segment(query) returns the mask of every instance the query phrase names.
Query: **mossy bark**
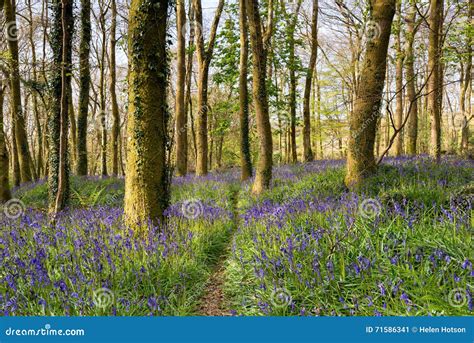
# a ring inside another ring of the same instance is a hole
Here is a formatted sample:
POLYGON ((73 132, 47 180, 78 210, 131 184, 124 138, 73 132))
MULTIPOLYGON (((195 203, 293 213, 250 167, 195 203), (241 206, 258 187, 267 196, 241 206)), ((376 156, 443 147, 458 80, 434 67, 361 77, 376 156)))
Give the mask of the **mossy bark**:
POLYGON ((113 123, 112 126, 112 139, 111 143, 112 147, 112 175, 118 175, 119 171, 119 150, 120 118, 116 90, 116 41, 117 9, 115 0, 111 0, 111 17, 110 40, 110 52, 109 56, 110 60, 110 96, 111 102, 113 123))
POLYGON ((166 101, 168 84, 168 61, 166 41, 166 33, 168 17, 168 0, 132 0, 130 9, 129 23, 128 47, 130 56, 129 75, 129 91, 127 156, 125 186, 125 219, 128 225, 140 228, 140 224, 150 221, 157 223, 163 220, 163 213, 169 203, 169 189, 170 177, 167 162, 167 151, 169 146, 168 127, 168 110, 166 101))
POLYGON ((202 5, 200 0, 192 0, 195 14, 196 49, 199 67, 197 84, 198 92, 197 143, 196 170, 196 175, 206 175, 208 172, 208 152, 209 154, 208 144, 208 83, 210 62, 212 58, 217 31, 218 24, 221 16, 224 4, 224 0, 219 0, 212 25, 209 39, 206 48, 204 43, 203 22, 202 5))
POLYGON ((91 29, 90 14, 91 16, 91 5, 90 0, 81 0, 81 26, 79 56, 80 63, 79 80, 79 107, 77 123, 77 175, 87 175, 88 169, 87 142, 88 108, 89 106, 90 79, 90 63, 89 59, 90 53, 91 29))
POLYGON ((177 175, 180 176, 186 175, 187 171, 187 137, 188 133, 187 126, 187 114, 185 110, 186 64, 186 43, 185 39, 186 25, 186 21, 185 0, 177 0, 176 6, 177 24, 177 75, 176 98, 175 110, 176 122, 175 134, 176 136, 176 167, 177 175))
POLYGON ((69 91, 69 85, 71 81, 72 37, 74 24, 72 0, 53 0, 51 5, 53 20, 50 37, 53 54, 53 65, 51 78, 52 98, 49 122, 49 189, 50 213, 54 215, 66 207, 69 199, 69 166, 68 145, 69 91))
POLYGON ((396 33, 397 33, 395 46, 396 54, 396 100, 395 123, 397 130, 401 130, 397 135, 395 139, 395 156, 401 156, 403 153, 403 132, 402 127, 403 123, 404 103, 403 98, 404 92, 403 77, 404 55, 402 48, 401 36, 402 26, 401 0, 397 0, 396 11, 397 15, 396 24, 396 33))
POLYGON ((379 119, 382 96, 385 80, 387 60, 387 55, 392 23, 395 11, 395 0, 388 1, 384 0, 372 0, 371 18, 378 27, 380 32, 376 37, 367 41, 366 51, 363 62, 360 79, 354 102, 354 109, 350 119, 350 134, 348 147, 346 183, 347 187, 358 187, 366 176, 376 171, 376 164, 374 154, 374 147, 377 124, 379 119))
MULTIPOLYGON (((469 120, 472 120, 472 106, 471 102, 468 102, 466 107, 466 98, 471 100, 472 88, 472 52, 474 40, 472 37, 468 36, 466 41, 467 49, 467 57, 466 70, 464 78, 464 82, 462 83, 461 96, 460 98, 461 110, 463 118, 463 124, 461 128, 461 136, 460 151, 463 156, 467 155, 469 151, 469 140, 470 136, 469 127, 469 120)), ((474 2, 471 0, 468 6, 468 17, 472 23, 474 15, 474 2)))
POLYGON ((319 7, 318 0, 313 0, 311 31, 311 52, 309 64, 306 73, 303 109, 303 120, 304 124, 303 131, 303 153, 305 162, 313 161, 314 155, 311 146, 311 121, 310 104, 314 71, 317 59, 318 43, 318 11, 319 7))
POLYGON ((289 54, 289 75, 290 87, 289 96, 290 118, 290 129, 291 163, 297 163, 298 158, 297 154, 296 133, 296 111, 297 81, 296 72, 298 67, 296 63, 295 42, 295 33, 299 10, 301 5, 302 0, 298 0, 295 11, 289 15, 286 13, 285 4, 282 7, 285 13, 286 19, 289 22, 287 28, 287 38, 289 54))
POLYGON ((417 152, 418 126, 418 102, 416 92, 416 76, 414 68, 415 57, 414 52, 414 41, 416 33, 415 23, 417 10, 416 9, 416 4, 415 0, 410 0, 410 7, 407 19, 406 46, 406 59, 405 63, 407 84, 407 98, 409 102, 409 106, 410 110, 408 114, 408 120, 406 133, 407 139, 406 146, 408 155, 415 155, 417 152))
POLYGON ((250 37, 252 49, 253 67, 253 96, 256 115, 257 131, 259 139, 259 157, 256 170, 255 180, 252 189, 253 194, 259 194, 270 187, 272 177, 273 155, 273 147, 271 127, 269 116, 268 98, 267 89, 267 51, 270 41, 272 27, 273 5, 272 1, 269 2, 269 21, 265 35, 262 31, 262 25, 259 10, 259 4, 258 0, 247 0, 247 11, 249 23, 250 37))
POLYGON ((441 113, 442 95, 441 82, 442 76, 440 60, 441 56, 440 41, 440 32, 442 25, 442 16, 443 0, 430 0, 429 32, 428 61, 428 70, 429 74, 428 85, 428 111, 431 123, 430 132, 430 154, 435 160, 439 161, 441 156, 441 113))
POLYGON ((248 69, 248 51, 249 47, 248 38, 248 28, 246 8, 246 0, 239 0, 240 16, 239 20, 240 26, 240 62, 239 85, 239 100, 240 108, 239 112, 240 128, 240 149, 241 171, 241 180, 244 181, 253 176, 249 136, 249 114, 248 69))
POLYGON ((8 151, 6 145, 6 141, 4 132, 3 117, 4 90, 3 80, 0 80, 0 203, 10 200, 11 196, 9 181, 9 160, 8 151))
MULTIPOLYGON (((33 179, 33 168, 30 154, 24 117, 23 112, 21 97, 19 66, 18 37, 13 37, 13 36, 7 39, 10 56, 10 88, 12 112, 12 118, 15 122, 15 135, 16 147, 18 154, 20 169, 21 182, 27 182, 33 179)), ((16 32, 16 11, 15 0, 5 0, 4 5, 5 21, 8 23, 10 32, 16 32)))

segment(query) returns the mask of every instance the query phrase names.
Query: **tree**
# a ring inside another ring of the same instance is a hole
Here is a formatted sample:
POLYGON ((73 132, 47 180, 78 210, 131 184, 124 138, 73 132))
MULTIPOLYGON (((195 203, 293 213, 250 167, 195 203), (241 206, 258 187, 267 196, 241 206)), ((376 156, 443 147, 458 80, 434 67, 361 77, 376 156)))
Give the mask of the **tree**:
POLYGON ((256 175, 252 190, 253 194, 259 194, 270 187, 270 183, 272 178, 273 152, 273 147, 271 127, 269 116, 269 111, 267 87, 267 55, 272 33, 273 21, 273 0, 269 0, 268 5, 268 11, 266 28, 264 32, 263 30, 259 10, 259 0, 247 0, 247 11, 249 24, 250 38, 252 49, 253 71, 253 98, 256 115, 257 131, 259 138, 259 156, 256 171, 256 175))
POLYGON ((427 86, 428 88, 428 111, 431 123, 430 148, 430 155, 439 162, 441 155, 441 104, 442 106, 441 74, 440 57, 441 59, 440 36, 440 31, 442 28, 442 16, 443 0, 430 0, 429 30, 428 63, 429 78, 427 86))
MULTIPOLYGON (((403 76, 404 54, 402 50, 402 44, 401 40, 402 34, 402 21, 401 4, 401 0, 397 0, 396 9, 397 16, 396 25, 396 66, 395 70, 396 74, 396 103, 395 124, 397 130, 402 130, 403 118, 403 94, 404 90, 403 81, 403 76)), ((403 153, 403 131, 399 131, 395 139, 395 155, 400 157, 403 153)))
MULTIPOLYGON (((289 96, 290 114, 290 132, 291 162, 296 163, 298 159, 297 155, 296 134, 296 106, 297 78, 296 73, 298 66, 296 62, 295 45, 295 31, 298 20, 298 16, 302 1, 303 0, 298 0, 295 11, 290 16, 286 16, 289 23, 287 27, 287 39, 289 51, 289 66, 290 92, 289 96)), ((282 5, 285 12, 285 4, 282 5)))
POLYGON ((163 213, 168 204, 169 196, 170 173, 167 158, 167 150, 169 146, 168 127, 168 110, 166 100, 168 85, 168 69, 166 40, 168 16, 168 0, 131 0, 129 19, 128 48, 130 59, 130 65, 128 81, 129 89, 127 160, 126 167, 124 213, 127 224, 133 226, 144 223, 149 220, 155 223, 163 221, 163 213))
POLYGON ((224 4, 224 0, 220 0, 217 7, 211 29, 209 40, 206 48, 204 42, 202 10, 201 0, 192 0, 195 16, 196 48, 199 67, 198 74, 198 114, 197 123, 198 127, 197 142, 196 175, 206 175, 208 172, 208 123, 207 117, 208 111, 208 90, 209 68, 213 53, 217 30, 224 4))
POLYGON ((15 123, 15 132, 14 130, 16 148, 18 153, 20 169, 21 182, 27 182, 32 180, 34 176, 33 173, 34 172, 31 160, 23 111, 21 98, 20 77, 19 63, 18 40, 16 25, 16 7, 15 0, 4 0, 4 9, 5 19, 9 26, 7 36, 8 45, 10 56, 9 55, 10 66, 10 88, 12 112, 12 119, 15 123))
POLYGON ((345 182, 348 187, 358 187, 365 177, 376 171, 376 164, 374 156, 374 146, 377 124, 380 114, 380 110, 383 88, 385 81, 388 48, 391 31, 391 27, 395 11, 396 0, 372 0, 371 5, 371 17, 378 30, 377 35, 367 40, 366 49, 361 71, 360 80, 355 94, 354 109, 349 121, 350 127, 350 134, 348 146, 347 171, 345 182))
POLYGON ((240 108, 239 112, 240 126, 240 149, 241 171, 241 180, 244 181, 248 179, 253 175, 249 137, 249 107, 248 84, 248 52, 249 48, 248 35, 248 29, 246 5, 246 0, 239 0, 240 16, 239 15, 240 29, 240 54, 239 93, 239 100, 240 108))
POLYGON ((311 52, 309 64, 306 73, 304 96, 303 115, 304 126, 303 131, 303 148, 304 160, 307 162, 313 161, 314 157, 311 147, 311 125, 310 102, 314 72, 315 66, 316 66, 318 45, 318 8, 319 10, 318 0, 313 0, 311 31, 311 52))
POLYGON ((69 172, 68 149, 68 134, 69 102, 68 97, 70 96, 69 87, 71 81, 72 43, 72 36, 74 23, 73 12, 73 0, 55 0, 52 2, 53 20, 51 32, 51 45, 53 52, 52 88, 52 106, 49 124, 49 172, 50 212, 54 215, 65 208, 68 203, 69 197, 69 172))
POLYGON ((99 72, 100 72, 99 85, 100 110, 99 117, 99 121, 101 125, 101 175, 106 177, 108 173, 107 168, 107 123, 106 100, 105 73, 106 43, 107 39, 106 34, 106 22, 105 18, 107 9, 103 7, 107 6, 106 5, 103 0, 99 1, 100 14, 99 15, 98 22, 100 27, 102 39, 100 49, 99 72))
POLYGON ((3 80, 0 80, 0 203, 3 203, 11 199, 9 180, 9 160, 8 151, 6 145, 3 123, 3 113, 4 93, 5 89, 3 84, 3 80))
POLYGON ((411 155, 415 155, 417 152, 418 124, 418 101, 416 93, 416 77, 414 67, 415 58, 414 51, 414 42, 417 29, 415 24, 417 11, 416 6, 416 0, 410 0, 409 13, 406 20, 407 24, 406 41, 406 52, 405 50, 406 58, 405 65, 406 71, 405 69, 407 84, 407 98, 410 105, 411 106, 408 115, 409 116, 406 131, 407 135, 407 154, 411 155))
POLYGON ((119 154, 119 148, 120 120, 116 91, 116 45, 117 41, 116 37, 117 13, 116 0, 111 0, 111 16, 110 39, 110 54, 109 58, 110 62, 110 93, 112 112, 113 123, 112 126, 112 175, 118 175, 119 171, 119 160, 118 156, 119 154))
POLYGON ((461 81, 461 87, 460 102, 462 115, 461 140, 461 153, 465 156, 469 150, 469 123, 472 119, 471 108, 472 106, 469 102, 466 107, 466 95, 472 92, 472 62, 473 40, 472 33, 468 32, 472 29, 474 13, 474 4, 472 0, 470 0, 467 7, 468 15, 467 14, 468 21, 466 37, 466 47, 467 51, 466 64, 463 83, 461 81))
POLYGON ((187 113, 185 112, 186 62, 186 44, 185 40, 186 24, 185 0, 177 0, 176 6, 177 26, 177 75, 176 98, 175 108, 176 124, 176 163, 177 175, 180 176, 186 175, 187 171, 187 136, 188 132, 187 127, 187 113))
POLYGON ((90 19, 91 5, 90 0, 81 0, 81 33, 79 53, 80 64, 79 87, 79 110, 77 124, 77 155, 78 159, 77 164, 77 175, 87 175, 88 169, 87 144, 87 130, 90 84, 90 64, 89 59, 90 53, 91 31, 91 23, 90 19))

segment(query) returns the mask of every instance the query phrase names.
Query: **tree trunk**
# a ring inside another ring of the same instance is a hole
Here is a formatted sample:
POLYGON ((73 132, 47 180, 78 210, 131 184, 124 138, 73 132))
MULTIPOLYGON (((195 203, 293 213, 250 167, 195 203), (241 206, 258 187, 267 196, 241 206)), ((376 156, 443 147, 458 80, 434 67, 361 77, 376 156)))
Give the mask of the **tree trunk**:
POLYGON ((100 3, 100 16, 99 21, 102 37, 99 67, 100 71, 99 90, 100 102, 100 106, 99 121, 101 125, 101 175, 106 177, 108 173, 107 168, 107 122, 106 101, 105 70, 106 44, 107 39, 106 36, 105 9, 103 8, 104 4, 100 3))
MULTIPOLYGON (((35 123, 37 131, 37 135, 36 139, 37 145, 37 151, 36 156, 37 168, 35 173, 38 178, 43 174, 44 165, 43 158, 43 137, 42 124, 41 124, 38 101, 38 95, 36 90, 33 90, 32 94, 33 102, 33 110, 35 123)), ((31 49, 31 59, 32 65, 33 81, 36 85, 38 81, 37 69, 37 65, 36 48, 34 38, 34 26, 30 24, 29 29, 29 41, 31 49)), ((33 18, 31 0, 28 0, 26 4, 28 8, 28 14, 30 22, 33 23, 33 18)))
POLYGON ((380 114, 380 109, 386 73, 387 55, 396 0, 374 0, 371 15, 372 19, 379 29, 379 34, 372 39, 368 40, 359 83, 356 93, 353 113, 350 119, 350 134, 348 148, 346 183, 348 187, 358 187, 365 177, 376 171, 376 164, 374 156, 374 144, 377 124, 380 114))
POLYGON ((167 148, 169 143, 168 130, 168 121, 169 115, 166 105, 168 77, 167 46, 166 40, 169 0, 131 0, 129 19, 128 49, 130 58, 129 81, 129 90, 127 158, 125 184, 124 212, 126 223, 133 227, 145 223, 149 220, 156 224, 164 219, 163 214, 169 202, 170 175, 167 158, 167 148))
MULTIPOLYGON (((401 42, 402 21, 401 6, 401 0, 397 0, 396 10, 397 12, 397 19, 396 24, 397 28, 396 47, 396 106, 395 121, 396 129, 400 130, 403 124, 403 93, 404 89, 403 84, 403 69, 404 59, 401 42)), ((397 135, 395 139, 395 156, 401 156, 403 153, 403 133, 401 130, 397 135)))
POLYGON ((90 81, 90 64, 89 60, 91 37, 91 26, 90 17, 91 5, 90 0, 81 0, 81 34, 79 54, 80 64, 79 87, 79 110, 77 124, 77 155, 78 159, 77 164, 77 175, 87 175, 88 167, 87 144, 88 109, 89 103, 90 81))
POLYGON ((416 76, 414 68, 415 57, 414 52, 414 41, 416 33, 415 25, 416 15, 416 4, 415 0, 410 0, 411 5, 407 19, 406 48, 406 59, 405 64, 406 68, 407 90, 407 96, 409 103, 411 106, 408 116, 409 116, 406 133, 407 133, 407 154, 412 155, 416 155, 417 151, 418 125, 418 102, 416 94, 416 76))
MULTIPOLYGON (((466 70, 464 78, 463 86, 461 92, 461 98, 460 100, 462 116, 463 120, 461 130, 461 141, 460 150, 462 155, 466 155, 469 150, 469 120, 472 120, 471 106, 471 102, 468 102, 468 106, 466 107, 466 94, 472 92, 472 42, 473 42, 472 38, 468 36, 467 41, 467 57, 466 70)), ((470 0, 468 10, 469 12, 468 17, 472 23, 474 15, 474 2, 470 0)), ((470 94, 467 98, 471 99, 470 94)))
POLYGON ((219 0, 219 2, 211 29, 209 41, 206 49, 204 43, 202 5, 200 0, 192 0, 195 14, 196 49, 197 53, 199 67, 198 74, 198 110, 197 127, 198 125, 197 142, 196 175, 202 175, 208 174, 208 117, 208 82, 210 62, 212 58, 215 41, 217 33, 217 29, 224 5, 224 0, 219 0))
MULTIPOLYGON (((192 75, 193 69, 194 49, 189 49, 187 58, 186 77, 186 83, 185 110, 186 116, 189 114, 192 141, 193 143, 194 161, 197 157, 197 148, 196 137, 194 128, 193 107, 192 105, 191 90, 192 75)), ((194 46, 195 33, 194 24, 194 12, 193 7, 191 1, 189 4, 189 23, 190 21, 189 29, 190 31, 188 45, 189 47, 194 46)), ((186 148, 185 146, 187 157, 189 153, 189 143, 186 137, 186 148)))
POLYGON ((3 203, 11 199, 11 196, 9 180, 9 160, 8 151, 6 145, 6 141, 4 132, 3 117, 4 90, 3 80, 0 80, 0 203, 3 203))
POLYGON ((257 130, 259 138, 259 157, 256 171, 256 175, 252 190, 253 194, 259 194, 270 187, 272 177, 273 153, 273 148, 271 126, 269 116, 268 98, 266 81, 267 65, 267 50, 269 45, 272 32, 273 10, 273 2, 270 0, 268 6, 268 22, 266 26, 266 32, 262 33, 262 25, 259 10, 259 0, 247 0, 247 9, 252 49, 253 65, 253 96, 256 115, 257 130))
POLYGON ((68 108, 70 124, 70 128, 71 146, 70 151, 71 149, 71 157, 70 162, 71 166, 74 166, 74 163, 77 163, 77 129, 73 99, 73 97, 72 86, 70 82, 68 85, 68 108))
POLYGON ((317 59, 318 41, 318 8, 319 10, 318 0, 313 0, 313 2, 311 32, 311 52, 310 59, 306 75, 304 95, 303 118, 304 123, 303 134, 303 140, 304 160, 307 162, 314 161, 314 156, 311 147, 311 124, 310 103, 313 79, 314 71, 317 59))
POLYGON ((440 63, 441 54, 440 43, 440 35, 439 35, 441 27, 443 0, 430 0, 429 32, 428 63, 429 78, 427 86, 428 86, 428 111, 431 123, 430 148, 430 155, 439 162, 441 155, 441 115, 442 93, 440 87, 441 72, 440 63))
POLYGON ((50 198, 50 212, 54 215, 64 209, 68 203, 69 191, 68 131, 68 120, 69 114, 68 109, 69 85, 71 81, 72 34, 74 22, 73 15, 73 5, 72 0, 56 0, 52 3, 53 13, 53 25, 51 31, 51 45, 53 52, 53 67, 52 82, 53 90, 52 112, 50 118, 50 151, 49 174, 50 198))
POLYGON ((21 182, 27 182, 33 179, 31 158, 30 154, 22 105, 20 84, 19 61, 18 44, 18 40, 16 24, 16 11, 15 0, 5 0, 4 4, 5 20, 9 25, 6 36, 8 42, 8 46, 10 54, 10 88, 12 112, 12 117, 15 122, 15 138, 19 161, 21 182))
POLYGON ((185 99, 186 57, 186 21, 185 0, 177 0, 176 6, 177 26, 177 74, 176 97, 175 111, 176 121, 176 164, 177 176, 184 176, 187 172, 187 136, 188 132, 187 127, 187 114, 185 110, 185 99))
POLYGON ((120 119, 119 111, 116 92, 116 31, 117 13, 116 2, 115 0, 111 0, 111 11, 112 9, 111 17, 110 40, 110 95, 113 121, 112 128, 112 175, 117 176, 119 173, 119 151, 120 119))
POLYGON ((241 164, 241 180, 244 181, 248 179, 252 176, 252 166, 250 145, 249 136, 249 110, 248 87, 248 51, 249 47, 248 38, 248 29, 246 5, 246 0, 239 0, 240 12, 240 64, 239 87, 240 92, 239 97, 240 108, 239 112, 240 126, 240 142, 241 164))
MULTIPOLYGON (((296 133, 296 89, 297 85, 296 72, 297 67, 296 63, 295 48, 295 33, 299 10, 301 5, 302 0, 298 0, 295 11, 289 16, 287 16, 287 20, 289 23, 287 29, 287 38, 289 46, 289 57, 290 99, 289 103, 290 107, 290 129, 291 151, 291 163, 297 163, 298 158, 297 154, 296 133)), ((284 10, 286 15, 285 5, 282 5, 284 10)))

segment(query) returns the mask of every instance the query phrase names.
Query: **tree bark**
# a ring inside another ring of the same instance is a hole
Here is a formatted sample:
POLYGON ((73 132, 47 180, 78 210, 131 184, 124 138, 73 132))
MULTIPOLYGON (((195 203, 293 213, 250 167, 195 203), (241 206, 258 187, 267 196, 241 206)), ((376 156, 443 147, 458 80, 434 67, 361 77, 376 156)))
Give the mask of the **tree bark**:
POLYGON ((33 178, 33 174, 31 158, 29 148, 25 123, 25 119, 23 115, 23 111, 21 97, 19 66, 18 40, 16 24, 16 9, 15 0, 5 0, 4 5, 5 21, 9 24, 7 35, 8 46, 10 54, 10 88, 12 112, 12 117, 15 122, 15 138, 19 161, 21 182, 30 182, 33 178))
POLYGON ((202 6, 201 0, 192 0, 195 14, 196 49, 199 67, 198 74, 198 113, 197 124, 198 128, 197 143, 196 174, 202 176, 208 173, 208 88, 209 68, 213 53, 215 41, 217 33, 217 29, 224 5, 224 0, 220 0, 216 10, 210 34, 209 40, 206 48, 204 42, 202 6))
POLYGON ((253 175, 252 166, 250 145, 249 136, 249 110, 248 87, 248 51, 249 47, 248 36, 248 29, 246 5, 246 0, 239 0, 240 12, 240 64, 239 87, 240 92, 239 97, 240 111, 239 109, 240 129, 240 136, 241 180, 244 181, 248 179, 253 175))
POLYGON ((391 27, 395 10, 396 0, 372 0, 371 17, 379 29, 379 34, 372 39, 368 40, 363 65, 354 103, 354 110, 350 120, 350 134, 348 148, 346 183, 347 187, 358 187, 362 182, 364 178, 377 170, 374 154, 374 144, 376 133, 377 122, 380 116, 380 109, 386 72, 387 54, 391 31, 391 27))
MULTIPOLYGON (((402 50, 401 39, 402 23, 401 4, 401 0, 397 0, 396 10, 397 14, 396 29, 397 30, 396 45, 396 104, 395 123, 397 131, 401 128, 403 121, 403 114, 404 110, 403 105, 403 93, 404 89, 403 84, 403 76, 404 54, 402 50)), ((395 156, 401 156, 403 153, 403 131, 400 131, 396 137, 395 144, 395 156)))
POLYGON ((68 203, 69 193, 69 172, 68 149, 68 122, 69 114, 68 110, 69 100, 69 85, 71 81, 72 37, 74 21, 73 16, 73 5, 72 0, 54 0, 52 4, 53 12, 53 26, 51 32, 51 45, 53 52, 53 61, 52 84, 53 90, 52 113, 50 119, 50 160, 49 164, 50 208, 51 215, 55 215, 65 208, 68 203))
MULTIPOLYGON (((35 173, 38 178, 43 174, 44 165, 43 156, 43 133, 42 126, 40 118, 40 113, 38 101, 38 95, 36 90, 33 90, 32 94, 34 119, 37 131, 36 141, 37 143, 36 161, 37 167, 35 173)), ((30 24, 29 29, 29 40, 31 51, 32 72, 33 76, 33 81, 36 87, 38 82, 36 48, 34 38, 34 26, 30 24)), ((26 2, 28 9, 28 14, 30 22, 33 23, 33 18, 31 0, 29 0, 26 2)))
POLYGON ((187 136, 188 132, 187 127, 187 114, 185 110, 185 99, 186 57, 186 44, 185 40, 186 36, 186 21, 185 0, 177 0, 176 6, 177 26, 177 74, 176 97, 175 111, 176 121, 176 127, 175 131, 176 137, 176 164, 177 176, 184 176, 187 172, 187 136))
POLYGON ((105 70, 106 46, 107 37, 106 36, 105 9, 102 7, 106 5, 102 2, 100 2, 100 12, 99 23, 101 31, 102 37, 99 66, 100 73, 99 86, 100 106, 99 121, 101 125, 101 176, 107 176, 108 173, 107 168, 107 120, 106 101, 105 70))
POLYGON ((442 16, 443 0, 430 0, 429 30, 428 63, 429 78, 427 86, 428 86, 428 111, 431 123, 430 133, 430 155, 439 162, 441 155, 441 116, 442 92, 440 88, 441 73, 440 60, 441 56, 440 41, 440 35, 442 16))
POLYGON ((3 117, 4 90, 3 80, 0 80, 0 203, 3 203, 11 199, 11 196, 9 180, 9 160, 8 151, 6 145, 6 141, 4 132, 3 117))
MULTIPOLYGON (((295 41, 294 37, 297 23, 299 10, 301 5, 302 0, 298 0, 295 11, 289 16, 286 17, 289 22, 287 29, 287 38, 289 46, 289 65, 290 93, 289 95, 290 99, 289 103, 290 107, 290 131, 291 153, 291 163, 297 163, 298 158, 297 154, 296 133, 296 91, 297 84, 296 73, 297 65, 296 67, 295 45, 295 41)), ((283 3, 283 8, 286 15, 285 5, 283 3)))
POLYGON ((167 148, 169 143, 168 130, 168 123, 169 115, 166 104, 168 77, 167 46, 166 40, 169 0, 132 0, 130 5, 128 44, 130 63, 128 82, 129 88, 127 159, 126 167, 124 212, 126 223, 133 227, 137 227, 137 233, 145 234, 138 224, 144 224, 149 220, 156 224, 164 221, 163 213, 169 202, 170 173, 167 158, 167 148))
POLYGON ((257 131, 259 138, 259 157, 256 170, 256 175, 252 190, 253 194, 261 194, 264 190, 269 188, 272 179, 273 151, 273 147, 271 127, 269 116, 268 98, 266 81, 267 79, 267 53, 271 38, 273 22, 273 2, 270 0, 268 4, 268 22, 266 26, 266 31, 262 33, 262 25, 259 10, 259 0, 247 0, 247 10, 252 50, 253 66, 253 96, 256 115, 257 131))
POLYGON ((311 32, 311 53, 308 68, 306 74, 304 95, 303 114, 304 127, 303 130, 303 151, 305 161, 309 162, 314 160, 314 155, 311 146, 311 120, 310 105, 313 77, 317 59, 318 41, 318 13, 319 7, 318 0, 313 0, 313 2, 311 32))
POLYGON ((412 155, 416 155, 417 151, 418 125, 418 102, 416 94, 416 76, 414 68, 415 57, 414 52, 414 41, 416 33, 415 23, 416 19, 416 4, 415 0, 410 0, 410 7, 407 19, 406 48, 406 61, 405 61, 407 85, 407 97, 411 107, 408 116, 409 116, 407 130, 406 129, 407 137, 407 154, 412 155))
POLYGON ((79 57, 80 61, 79 90, 79 110, 77 124, 77 155, 78 159, 77 164, 77 175, 87 175, 88 167, 87 144, 88 109, 89 105, 90 79, 90 65, 89 58, 90 54, 91 28, 90 16, 91 6, 90 0, 81 0, 81 32, 79 57))
POLYGON ((111 0, 111 16, 110 39, 110 95, 113 121, 112 128, 112 175, 117 176, 119 173, 119 151, 120 117, 116 91, 116 45, 117 41, 116 37, 117 13, 116 0, 111 0))
MULTIPOLYGON (((466 106, 466 95, 472 91, 472 56, 473 46, 472 48, 473 40, 467 32, 468 37, 466 42, 467 48, 467 55, 466 72, 465 72, 463 85, 461 91, 461 97, 460 101, 463 120, 461 130, 461 138, 460 151, 462 155, 467 155, 469 150, 469 122, 472 118, 471 107, 472 107, 471 102, 468 102, 467 109, 466 106)), ((472 23, 474 15, 474 1, 470 0, 468 6, 468 17, 472 23)), ((472 99, 469 95, 467 98, 472 99)))

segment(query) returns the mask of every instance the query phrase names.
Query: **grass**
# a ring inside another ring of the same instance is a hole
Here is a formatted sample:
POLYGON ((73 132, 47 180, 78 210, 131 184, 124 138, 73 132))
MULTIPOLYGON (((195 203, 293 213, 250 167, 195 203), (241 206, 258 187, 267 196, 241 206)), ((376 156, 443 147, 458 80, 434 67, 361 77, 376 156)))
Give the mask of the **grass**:
POLYGON ((344 185, 343 161, 323 161, 307 164, 284 166, 275 169, 273 188, 258 197, 250 195, 250 182, 240 184, 237 169, 204 177, 188 176, 174 180, 169 215, 169 228, 165 233, 149 224, 149 239, 139 239, 121 222, 124 188, 123 179, 72 177, 71 208, 61 215, 55 228, 50 225, 44 211, 47 203, 47 184, 42 181, 15 189, 13 194, 26 205, 26 212, 18 219, 0 218, 0 312, 5 315, 196 315, 208 280, 223 252, 230 246, 231 252, 225 262, 225 293, 230 313, 241 315, 472 315, 473 239, 472 215, 474 170, 473 162, 447 158, 438 166, 425 157, 390 159, 357 193, 349 192, 344 185))

